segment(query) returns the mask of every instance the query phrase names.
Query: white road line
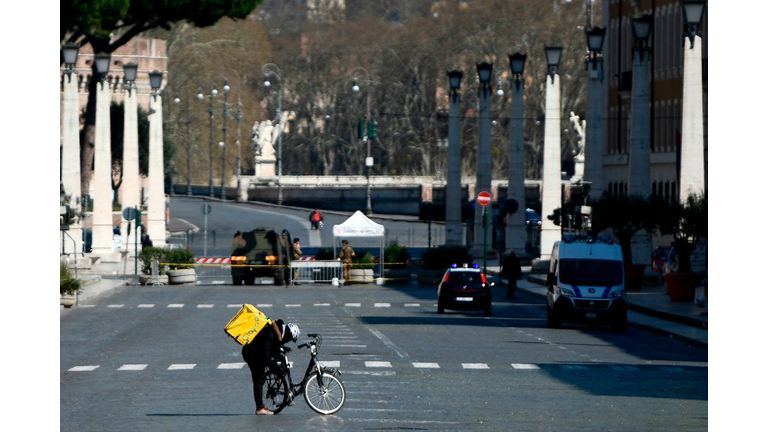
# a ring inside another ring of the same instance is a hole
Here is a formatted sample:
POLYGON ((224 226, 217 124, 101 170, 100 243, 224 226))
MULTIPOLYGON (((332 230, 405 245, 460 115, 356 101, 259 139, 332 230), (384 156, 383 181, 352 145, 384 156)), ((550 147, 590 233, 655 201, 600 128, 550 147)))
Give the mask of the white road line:
POLYGON ((359 345, 341 344, 328 344, 327 346, 337 347, 354 348, 365 348, 368 346, 366 345, 359 345))
POLYGON ((330 303, 315 303, 314 306, 317 307, 329 307, 330 305, 330 303))
POLYGON ((462 363, 462 367, 465 369, 489 369, 489 365, 482 363, 462 363))
POLYGON ((111 304, 106 307, 110 308, 122 308, 125 306, 122 304, 111 304))
POLYGON ((301 307, 301 304, 286 304, 285 307, 288 308, 294 308, 301 307))
POLYGON ((211 281, 212 286, 213 285, 222 285, 226 283, 225 281, 221 280, 211 281))
POLYGON ((141 308, 152 308, 156 305, 154 304, 140 304, 136 307, 141 308))
POLYGON ((391 368, 392 366, 390 362, 386 361, 366 361, 365 363, 366 367, 373 368, 391 368))
POLYGON ((78 305, 79 308, 92 308, 96 307, 96 305, 78 305))
POLYGON ((168 367, 168 370, 189 370, 193 369, 196 365, 197 364, 173 364, 168 367))
POLYGON ((357 375, 380 376, 395 376, 397 372, 391 371, 369 371, 347 370, 342 371, 344 374, 357 375))
POLYGON ((339 368, 340 366, 340 361, 319 361, 320 366, 323 367, 339 368))
POLYGON ((377 308, 387 308, 391 307, 391 304, 389 303, 375 303, 374 307, 377 308))
POLYGON ((212 304, 199 304, 198 303, 197 308, 213 308, 214 305, 212 304))
POLYGON ((440 367, 438 363, 432 363, 416 362, 412 362, 412 365, 416 368, 424 368, 435 369, 439 369, 440 367))
POLYGON ((361 307, 361 303, 347 303, 346 302, 345 307, 361 307))
POLYGON ((184 306, 184 304, 170 304, 166 307, 171 308, 183 308, 184 306))
POLYGON ((540 369, 539 366, 532 364, 511 364, 511 365, 514 369, 523 370, 535 370, 540 369))
POLYGON ((422 306, 418 303, 405 303, 404 307, 419 307, 422 306))
POLYGON ((147 366, 147 364, 126 364, 121 366, 121 367, 116 370, 120 371, 137 371, 144 370, 147 366))
POLYGON ((69 369, 68 371, 74 372, 91 371, 95 370, 95 369, 99 368, 99 365, 86 365, 82 366, 76 366, 69 369))
MULTIPOLYGON (((270 308, 274 305, 270 304, 257 304, 256 307, 259 308, 270 308)), ((242 306, 241 304, 240 306, 242 306)))
POLYGON ((241 369, 247 364, 244 362, 240 362, 238 363, 223 363, 218 366, 217 369, 241 369))
POLYGON ((409 357, 407 353, 400 351, 395 344, 384 335, 378 331, 367 326, 366 326, 369 330, 372 333, 384 343, 388 347, 394 351, 402 358, 409 357))
POLYGON ((228 303, 227 308, 239 308, 243 306, 240 304, 229 304, 228 303))

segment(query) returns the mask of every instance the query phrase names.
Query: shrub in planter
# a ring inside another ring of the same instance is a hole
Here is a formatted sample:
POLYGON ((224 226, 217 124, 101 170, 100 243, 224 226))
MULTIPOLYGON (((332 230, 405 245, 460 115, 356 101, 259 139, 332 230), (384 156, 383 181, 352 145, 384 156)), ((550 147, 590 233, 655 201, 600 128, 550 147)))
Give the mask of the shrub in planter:
POLYGON ((453 264, 461 265, 465 263, 471 266, 473 262, 472 256, 466 247, 458 246, 440 246, 435 248, 430 248, 424 251, 421 256, 424 269, 431 270, 446 270, 453 264))
POLYGON ((60 295, 73 295, 81 289, 81 282, 73 276, 71 271, 65 264, 61 263, 60 266, 60 295))
POLYGON ((170 250, 166 250, 164 256, 164 262, 168 264, 171 270, 185 269, 194 268, 191 266, 195 263, 194 259, 194 255, 189 249, 172 249, 170 250))
POLYGON ((384 262, 388 269, 406 269, 408 260, 410 259, 410 254, 406 248, 398 245, 397 242, 392 242, 384 249, 384 262))
MULTIPOLYGON (((141 261, 141 265, 142 273, 149 275, 151 274, 151 267, 153 258, 157 258, 159 263, 166 262, 165 259, 166 250, 160 248, 150 247, 148 246, 143 248, 139 255, 139 260, 141 261)), ((165 266, 160 265, 159 270, 159 274, 161 275, 165 274, 165 266)))
POLYGON ((371 269, 374 267, 373 256, 368 252, 363 253, 357 253, 355 257, 352 258, 352 269, 371 269))

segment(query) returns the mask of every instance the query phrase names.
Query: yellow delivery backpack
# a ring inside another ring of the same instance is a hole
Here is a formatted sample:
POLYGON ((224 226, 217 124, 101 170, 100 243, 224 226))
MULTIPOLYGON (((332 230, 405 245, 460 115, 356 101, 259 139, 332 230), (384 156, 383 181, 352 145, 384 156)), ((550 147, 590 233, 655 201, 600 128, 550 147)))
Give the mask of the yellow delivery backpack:
POLYGON ((224 331, 242 345, 246 345, 252 341, 255 337, 267 324, 271 324, 271 319, 251 304, 244 304, 240 310, 235 315, 224 328, 224 331))

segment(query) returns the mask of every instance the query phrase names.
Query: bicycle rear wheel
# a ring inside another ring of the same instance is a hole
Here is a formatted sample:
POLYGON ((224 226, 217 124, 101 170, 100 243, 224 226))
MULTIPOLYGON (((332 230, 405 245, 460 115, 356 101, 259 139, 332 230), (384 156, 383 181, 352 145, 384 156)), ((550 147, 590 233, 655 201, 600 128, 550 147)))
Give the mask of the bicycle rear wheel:
POLYGON ((288 385, 284 377, 275 373, 271 369, 267 368, 265 379, 265 387, 266 393, 264 399, 264 406, 275 414, 279 413, 287 404, 289 397, 288 385))
POLYGON ((331 373, 323 371, 322 375, 319 380, 317 372, 313 373, 307 381, 304 388, 304 396, 306 403, 316 412, 327 415, 337 412, 345 402, 346 392, 342 382, 331 373))

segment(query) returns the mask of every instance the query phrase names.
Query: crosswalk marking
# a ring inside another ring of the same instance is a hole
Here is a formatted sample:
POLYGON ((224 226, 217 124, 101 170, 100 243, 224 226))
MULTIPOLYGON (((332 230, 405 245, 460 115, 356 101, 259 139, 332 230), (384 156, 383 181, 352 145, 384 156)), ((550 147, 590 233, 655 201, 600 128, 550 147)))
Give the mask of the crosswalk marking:
POLYGON ((119 370, 117 371, 138 371, 143 370, 149 365, 145 364, 126 364, 117 369, 119 370))
POLYGON ((197 365, 195 364, 173 364, 168 367, 168 370, 189 370, 193 369, 197 365))
POLYGON ((540 369, 539 366, 532 364, 518 364, 514 363, 510 365, 515 369, 520 370, 533 370, 540 369))
POLYGON ((247 364, 243 362, 238 362, 240 363, 223 363, 218 366, 217 369, 241 369, 247 364))
POLYGON ((100 365, 86 365, 82 366, 76 366, 69 369, 68 371, 75 372, 88 371, 92 371, 100 367, 98 366, 100 365))
POLYGON ((392 366, 390 362, 386 361, 366 361, 365 363, 366 367, 375 368, 391 368, 392 366))
POLYGON ((490 369, 488 365, 484 363, 462 363, 462 367, 465 369, 490 369))
POLYGON ((418 362, 414 362, 412 363, 415 368, 424 368, 439 369, 440 367, 438 363, 418 362))
POLYGON ((340 361, 319 361, 320 366, 322 367, 339 368, 340 366, 340 361))

